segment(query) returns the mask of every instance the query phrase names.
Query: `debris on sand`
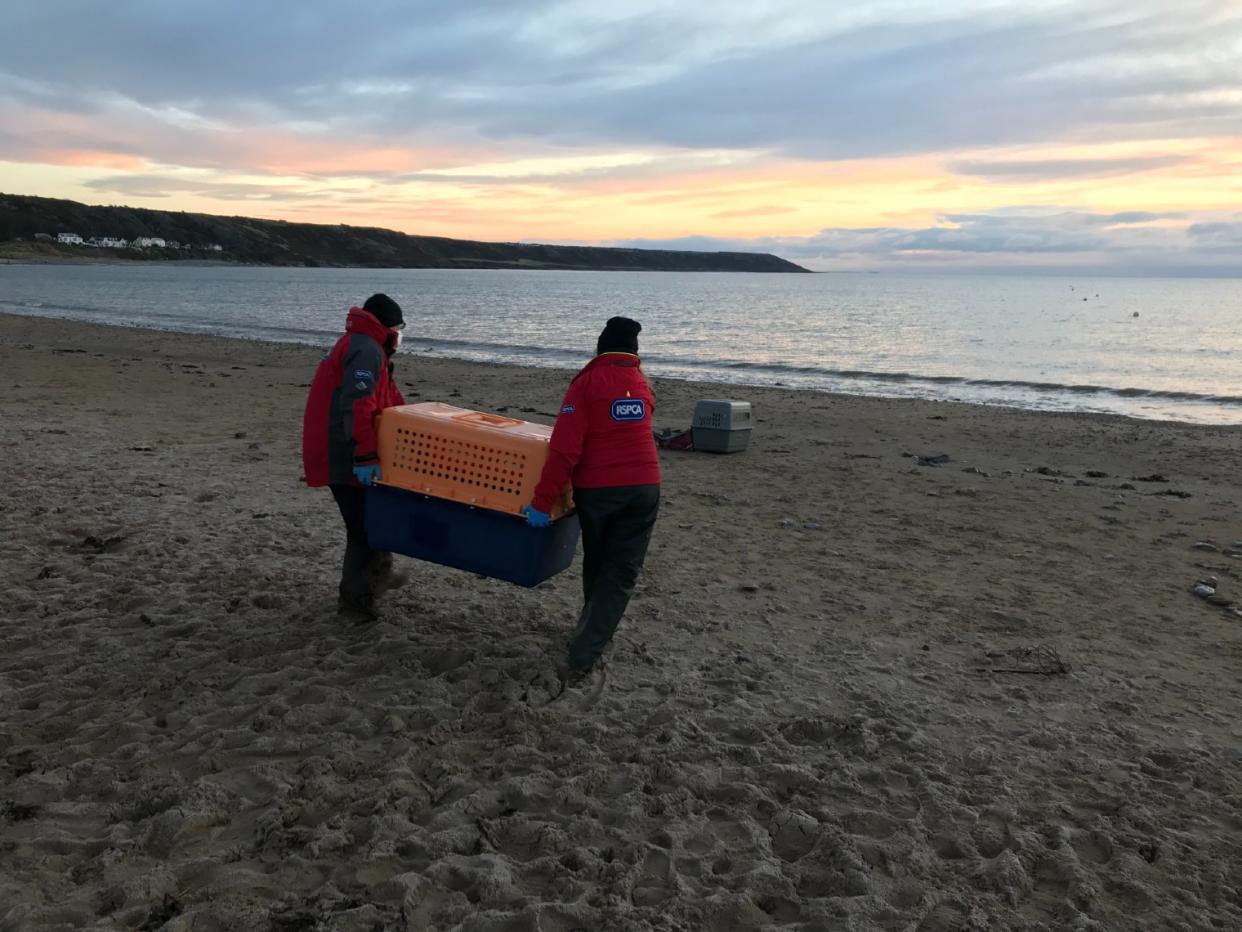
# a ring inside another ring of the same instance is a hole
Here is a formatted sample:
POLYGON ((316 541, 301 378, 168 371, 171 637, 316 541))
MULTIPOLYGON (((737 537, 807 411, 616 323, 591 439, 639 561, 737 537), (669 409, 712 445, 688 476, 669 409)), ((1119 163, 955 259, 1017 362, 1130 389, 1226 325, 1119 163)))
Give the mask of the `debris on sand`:
POLYGON ((1063 659, 1055 647, 1048 645, 1035 645, 1037 646, 1015 648, 1007 653, 1006 659, 1011 662, 1006 666, 989 668, 987 672, 1011 674, 1029 674, 1049 676, 1069 674, 1072 670, 1071 665, 1063 659))

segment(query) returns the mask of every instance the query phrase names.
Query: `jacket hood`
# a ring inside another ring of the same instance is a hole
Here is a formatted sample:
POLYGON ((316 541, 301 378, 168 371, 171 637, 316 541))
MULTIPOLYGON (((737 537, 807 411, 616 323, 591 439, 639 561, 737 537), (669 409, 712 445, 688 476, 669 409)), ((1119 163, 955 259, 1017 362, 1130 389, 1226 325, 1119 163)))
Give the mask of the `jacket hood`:
POLYGON ((624 367, 641 369, 641 360, 638 355, 626 352, 614 351, 608 351, 595 356, 577 373, 571 383, 596 368, 608 365, 614 365, 624 367))
POLYGON ((359 307, 352 307, 348 313, 345 330, 350 333, 358 333, 371 337, 390 355, 395 351, 396 341, 396 335, 393 331, 386 327, 371 313, 359 307))

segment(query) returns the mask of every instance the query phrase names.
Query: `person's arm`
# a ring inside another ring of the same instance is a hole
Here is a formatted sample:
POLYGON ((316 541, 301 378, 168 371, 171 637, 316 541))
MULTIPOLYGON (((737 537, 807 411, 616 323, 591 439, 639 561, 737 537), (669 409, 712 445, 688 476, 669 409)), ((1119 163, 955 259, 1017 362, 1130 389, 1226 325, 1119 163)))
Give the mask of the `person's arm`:
POLYGON ((579 380, 569 386, 553 429, 549 444, 548 456, 535 492, 533 506, 538 511, 548 513, 569 481, 580 458, 589 422, 586 399, 579 380))
POLYGON ((343 379, 341 385, 341 415, 345 434, 353 440, 353 467, 377 465, 379 461, 374 417, 379 413, 381 402, 377 389, 382 366, 387 364, 381 349, 373 340, 355 335, 343 359, 343 379))
POLYGON ((399 406, 404 406, 406 402, 403 395, 398 386, 395 377, 395 372, 391 360, 388 365, 389 382, 392 394, 395 399, 394 405, 399 406))

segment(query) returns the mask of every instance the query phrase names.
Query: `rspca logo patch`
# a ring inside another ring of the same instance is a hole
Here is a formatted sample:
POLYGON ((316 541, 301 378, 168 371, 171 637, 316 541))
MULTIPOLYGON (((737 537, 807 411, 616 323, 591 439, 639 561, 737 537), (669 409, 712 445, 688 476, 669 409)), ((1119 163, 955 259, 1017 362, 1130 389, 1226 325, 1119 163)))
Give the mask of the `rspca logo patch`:
POLYGON ((361 369, 357 369, 354 374, 355 378, 361 380, 372 380, 374 377, 372 373, 368 370, 361 369))
POLYGON ((575 413, 576 409, 574 405, 570 404, 563 407, 561 411, 562 414, 571 414, 575 413))
POLYGON ((611 416, 613 420, 620 422, 641 421, 646 417, 646 409, 645 400, 638 398, 627 398, 613 401, 611 405, 611 416))

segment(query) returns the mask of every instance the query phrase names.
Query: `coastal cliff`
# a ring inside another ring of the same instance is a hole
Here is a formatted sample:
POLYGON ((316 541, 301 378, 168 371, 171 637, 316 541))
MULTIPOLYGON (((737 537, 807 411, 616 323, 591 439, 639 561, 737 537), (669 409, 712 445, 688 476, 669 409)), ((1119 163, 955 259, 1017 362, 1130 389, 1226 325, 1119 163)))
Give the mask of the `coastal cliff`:
POLYGON ((121 207, 91 206, 68 200, 0 194, 0 259, 31 261, 70 259, 212 260, 261 265, 389 268, 461 268, 678 271, 807 272, 803 267, 770 254, 684 251, 471 241, 409 234, 379 228, 315 224, 121 207), (58 236, 79 238, 84 242, 57 242, 58 236), (110 245, 89 246, 91 239, 110 245))

